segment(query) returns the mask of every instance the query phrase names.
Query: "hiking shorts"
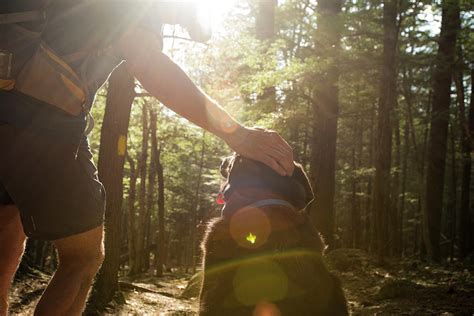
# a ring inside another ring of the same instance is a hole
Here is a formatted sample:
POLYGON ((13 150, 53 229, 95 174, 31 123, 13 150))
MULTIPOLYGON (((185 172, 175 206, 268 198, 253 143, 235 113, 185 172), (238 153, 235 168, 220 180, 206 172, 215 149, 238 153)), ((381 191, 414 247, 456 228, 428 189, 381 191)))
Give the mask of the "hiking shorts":
POLYGON ((25 234, 32 238, 46 240, 53 240, 67 237, 87 231, 97 227, 103 223, 105 208, 105 191, 103 185, 99 182, 96 168, 92 160, 92 156, 86 137, 73 141, 58 134, 42 133, 27 127, 18 127, 5 123, 0 123, 0 213, 2 206, 12 204, 18 206, 25 234))

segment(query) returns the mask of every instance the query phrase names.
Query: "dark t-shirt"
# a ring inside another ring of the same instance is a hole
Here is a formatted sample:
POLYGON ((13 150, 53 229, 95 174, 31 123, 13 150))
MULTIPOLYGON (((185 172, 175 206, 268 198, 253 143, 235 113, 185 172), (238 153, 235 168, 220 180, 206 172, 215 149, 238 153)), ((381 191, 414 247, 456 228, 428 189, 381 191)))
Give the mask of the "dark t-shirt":
MULTIPOLYGON (((79 52, 85 52, 88 57, 86 63, 82 58, 69 64, 77 73, 93 80, 87 84, 89 91, 89 98, 86 105, 91 105, 97 90, 106 80, 110 72, 123 60, 111 48, 115 42, 131 25, 138 24, 159 34, 161 27, 154 11, 155 7, 152 1, 120 0, 50 0, 47 24, 41 37, 59 56, 63 56, 79 52), (97 52, 103 52, 96 59, 97 52)), ((85 127, 85 116, 73 117, 55 108, 27 96, 21 95, 15 92, 0 91, 0 122, 22 126, 32 126, 39 129, 53 131, 60 131, 65 134, 80 135, 85 127)), ((0 7, 0 13, 38 9, 38 0, 2 0, 0 7)))

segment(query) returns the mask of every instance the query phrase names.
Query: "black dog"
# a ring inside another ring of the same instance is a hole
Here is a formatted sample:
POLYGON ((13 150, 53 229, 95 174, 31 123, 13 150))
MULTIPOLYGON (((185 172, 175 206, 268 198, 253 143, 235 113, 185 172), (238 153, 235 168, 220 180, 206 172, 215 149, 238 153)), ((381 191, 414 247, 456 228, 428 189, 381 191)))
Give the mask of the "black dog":
POLYGON ((348 315, 346 300, 338 280, 326 268, 321 258, 325 247, 324 243, 319 234, 311 224, 304 208, 313 200, 313 193, 307 177, 300 165, 296 165, 294 173, 291 177, 282 177, 262 163, 235 155, 225 159, 221 166, 221 173, 227 180, 220 194, 220 198, 226 202, 221 217, 209 224, 202 246, 204 257, 203 267, 204 273, 200 297, 200 315, 238 316, 253 315, 269 316, 284 315, 348 315))

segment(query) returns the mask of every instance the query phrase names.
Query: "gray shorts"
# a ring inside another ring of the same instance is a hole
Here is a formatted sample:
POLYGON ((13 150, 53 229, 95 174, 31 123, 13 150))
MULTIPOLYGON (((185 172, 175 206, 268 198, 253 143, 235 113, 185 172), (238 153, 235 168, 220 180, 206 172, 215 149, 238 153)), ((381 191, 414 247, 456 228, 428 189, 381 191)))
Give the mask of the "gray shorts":
POLYGON ((96 168, 92 161, 92 155, 86 139, 79 142, 61 136, 48 133, 40 133, 30 128, 21 128, 0 122, 0 205, 14 204, 19 208, 24 230, 27 236, 38 239, 53 240, 71 236, 97 227, 103 223, 105 208, 105 191, 103 185, 99 182, 96 168))

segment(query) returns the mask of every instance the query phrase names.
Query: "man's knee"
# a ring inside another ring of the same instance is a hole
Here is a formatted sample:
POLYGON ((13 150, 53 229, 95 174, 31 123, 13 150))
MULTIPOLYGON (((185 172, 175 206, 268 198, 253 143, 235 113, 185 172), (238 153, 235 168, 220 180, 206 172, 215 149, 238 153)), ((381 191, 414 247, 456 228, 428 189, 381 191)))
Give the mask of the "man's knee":
POLYGON ((8 235, 11 235, 12 232, 16 232, 24 237, 23 229, 20 217, 20 213, 18 209, 15 205, 0 205, 0 233, 8 235))
POLYGON ((89 249, 86 251, 80 251, 76 254, 72 255, 71 254, 65 255, 58 254, 59 260, 59 268, 69 270, 73 273, 78 273, 82 274, 86 277, 92 277, 96 274, 102 263, 104 259, 104 253, 101 246, 94 249, 89 249))
POLYGON ((60 268, 70 269, 80 273, 84 273, 88 275, 95 275, 104 260, 103 236, 102 227, 98 227, 98 228, 82 234, 55 241, 56 246, 58 250, 59 264, 60 268))
POLYGON ((13 267, 16 269, 16 267, 24 250, 26 236, 24 234, 18 209, 12 205, 7 206, 0 206, 0 271, 9 270, 13 267))

